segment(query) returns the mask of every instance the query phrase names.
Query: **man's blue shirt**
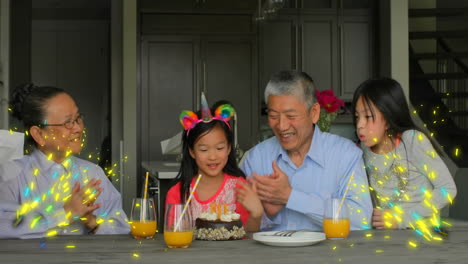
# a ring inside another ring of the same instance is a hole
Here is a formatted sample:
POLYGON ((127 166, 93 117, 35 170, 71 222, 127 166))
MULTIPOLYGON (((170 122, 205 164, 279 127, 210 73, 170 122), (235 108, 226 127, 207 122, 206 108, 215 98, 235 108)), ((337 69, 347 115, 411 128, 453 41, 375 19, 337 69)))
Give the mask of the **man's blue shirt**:
POLYGON ((371 225, 372 205, 369 193, 367 179, 362 158, 362 152, 352 141, 333 134, 321 132, 319 128, 315 126, 312 143, 302 165, 298 167, 293 163, 287 153, 281 146, 277 138, 273 137, 259 144, 250 150, 242 168, 248 177, 252 177, 252 173, 263 175, 273 174, 272 163, 275 159, 279 167, 288 177, 292 190, 287 204, 273 218, 263 217, 261 227, 262 231, 280 230, 308 229, 321 232, 324 210, 324 202, 329 197, 343 197, 351 176, 353 176, 349 190, 346 195, 346 200, 349 210, 352 230, 361 229, 368 229, 371 225))

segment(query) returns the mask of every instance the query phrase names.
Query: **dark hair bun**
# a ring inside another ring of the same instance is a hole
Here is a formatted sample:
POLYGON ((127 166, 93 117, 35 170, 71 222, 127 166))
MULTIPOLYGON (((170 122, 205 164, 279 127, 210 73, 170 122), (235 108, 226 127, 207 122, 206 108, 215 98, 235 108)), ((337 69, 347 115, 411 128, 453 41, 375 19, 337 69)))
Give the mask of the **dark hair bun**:
POLYGON ((31 83, 22 85, 16 87, 11 96, 10 104, 11 112, 12 116, 18 119, 18 120, 22 120, 23 118, 23 109, 24 103, 26 99, 37 86, 31 83))

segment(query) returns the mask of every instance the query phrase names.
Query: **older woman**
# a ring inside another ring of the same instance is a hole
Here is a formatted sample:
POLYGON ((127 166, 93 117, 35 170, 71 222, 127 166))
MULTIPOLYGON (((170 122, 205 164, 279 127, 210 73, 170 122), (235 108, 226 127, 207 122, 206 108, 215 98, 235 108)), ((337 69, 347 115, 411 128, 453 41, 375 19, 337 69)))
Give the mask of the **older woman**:
POLYGON ((70 234, 120 234, 129 232, 129 226, 124 212, 121 205, 121 196, 106 177, 102 169, 94 164, 73 156, 81 151, 84 126, 82 117, 77 106, 71 96, 63 90, 55 87, 38 87, 31 85, 26 85, 15 90, 12 96, 11 105, 12 115, 23 122, 25 134, 32 147, 29 154, 21 158, 7 163, 2 166, 0 179, 7 179, 0 183, 0 238, 35 238, 53 235, 70 234))

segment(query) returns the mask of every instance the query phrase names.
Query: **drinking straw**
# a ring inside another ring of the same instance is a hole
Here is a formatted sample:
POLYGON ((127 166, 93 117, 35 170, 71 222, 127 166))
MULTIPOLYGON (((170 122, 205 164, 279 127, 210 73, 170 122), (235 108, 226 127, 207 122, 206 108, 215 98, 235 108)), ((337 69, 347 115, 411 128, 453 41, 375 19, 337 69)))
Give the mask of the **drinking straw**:
POLYGON ((145 181, 143 193, 143 197, 140 214, 140 220, 141 222, 145 222, 146 218, 146 208, 147 194, 148 186, 149 172, 146 172, 145 179, 145 181))
POLYGON ((145 180, 144 191, 143 197, 146 201, 147 197, 148 184, 149 176, 149 172, 146 172, 145 180))
POLYGON ((338 208, 336 216, 335 214, 335 219, 339 219, 338 218, 340 214, 341 209, 347 194, 350 188, 352 180, 354 177, 354 171, 352 175, 351 175, 343 195, 339 205, 338 208))
POLYGON ((187 209, 192 198, 200 180, 202 176, 202 174, 199 174, 197 179, 191 192, 186 202, 182 212, 177 222, 176 221, 176 226, 174 227, 174 231, 175 233, 178 228, 179 230, 179 226, 182 219, 187 209))

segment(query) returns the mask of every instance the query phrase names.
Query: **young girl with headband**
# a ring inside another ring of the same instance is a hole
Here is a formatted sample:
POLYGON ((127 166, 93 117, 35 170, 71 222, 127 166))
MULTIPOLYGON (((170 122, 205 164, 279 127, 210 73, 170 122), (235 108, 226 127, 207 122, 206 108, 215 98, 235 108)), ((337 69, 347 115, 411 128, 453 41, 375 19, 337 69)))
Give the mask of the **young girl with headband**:
POLYGON ((211 204, 225 204, 229 210, 238 213, 246 231, 258 231, 263 213, 263 208, 260 200, 257 195, 255 186, 246 182, 244 174, 237 165, 233 146, 233 133, 228 121, 234 114, 234 110, 230 104, 221 105, 214 112, 214 117, 207 105, 206 100, 202 94, 202 106, 200 119, 193 111, 183 111, 180 116, 180 121, 184 129, 183 138, 183 156, 179 173, 176 179, 176 183, 169 191, 166 198, 166 205, 172 203, 185 203, 194 187, 196 179, 201 175, 198 185, 190 202, 190 207, 193 219, 197 218, 201 213, 209 211, 211 204))

